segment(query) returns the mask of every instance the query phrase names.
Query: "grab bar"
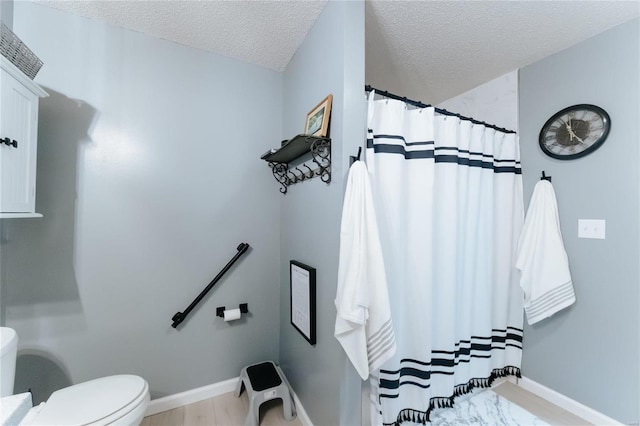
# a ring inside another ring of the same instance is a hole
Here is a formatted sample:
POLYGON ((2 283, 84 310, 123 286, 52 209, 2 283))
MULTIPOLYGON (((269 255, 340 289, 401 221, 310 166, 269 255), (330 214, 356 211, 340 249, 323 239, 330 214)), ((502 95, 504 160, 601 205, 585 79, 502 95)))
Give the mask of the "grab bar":
POLYGON ((220 279, 230 268, 247 250, 250 247, 248 243, 241 243, 237 248, 237 252, 234 256, 206 287, 183 312, 177 312, 172 318, 173 322, 171 326, 175 328, 181 323, 194 308, 220 279))

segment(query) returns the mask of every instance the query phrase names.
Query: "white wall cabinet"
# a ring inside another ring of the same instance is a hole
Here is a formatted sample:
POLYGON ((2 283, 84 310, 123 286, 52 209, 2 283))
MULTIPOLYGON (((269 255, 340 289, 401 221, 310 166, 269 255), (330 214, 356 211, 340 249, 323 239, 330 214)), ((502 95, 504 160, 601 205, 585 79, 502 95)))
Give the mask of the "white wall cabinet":
POLYGON ((1 73, 0 78, 0 218, 15 218, 42 217, 35 210, 35 201, 37 146, 38 112, 39 98, 48 96, 46 92, 33 82, 4 57, 0 56, 1 73))

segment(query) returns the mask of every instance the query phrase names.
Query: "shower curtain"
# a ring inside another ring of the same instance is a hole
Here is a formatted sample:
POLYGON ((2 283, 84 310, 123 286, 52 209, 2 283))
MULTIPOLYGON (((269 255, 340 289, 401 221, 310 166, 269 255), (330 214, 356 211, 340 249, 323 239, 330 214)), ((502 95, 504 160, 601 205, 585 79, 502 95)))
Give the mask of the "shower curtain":
POLYGON ((373 100, 372 93, 369 100, 366 160, 370 175, 382 245, 397 347, 395 356, 383 366, 371 383, 378 424, 427 423, 431 410, 453 406, 454 399, 479 387, 488 387, 498 377, 520 374, 523 310, 523 295, 513 263, 524 215, 519 147, 516 135, 502 132, 455 117, 436 115, 433 108, 408 109, 404 102, 389 99, 373 100))

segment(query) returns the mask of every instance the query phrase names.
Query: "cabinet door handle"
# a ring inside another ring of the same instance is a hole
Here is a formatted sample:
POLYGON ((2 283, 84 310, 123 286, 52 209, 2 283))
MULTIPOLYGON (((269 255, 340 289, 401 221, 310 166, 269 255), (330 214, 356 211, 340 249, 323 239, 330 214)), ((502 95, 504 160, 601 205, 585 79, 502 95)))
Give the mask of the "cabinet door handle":
POLYGON ((10 138, 6 137, 0 141, 1 144, 3 142, 5 145, 12 146, 15 148, 19 147, 18 146, 18 142, 15 140, 11 140, 10 138))

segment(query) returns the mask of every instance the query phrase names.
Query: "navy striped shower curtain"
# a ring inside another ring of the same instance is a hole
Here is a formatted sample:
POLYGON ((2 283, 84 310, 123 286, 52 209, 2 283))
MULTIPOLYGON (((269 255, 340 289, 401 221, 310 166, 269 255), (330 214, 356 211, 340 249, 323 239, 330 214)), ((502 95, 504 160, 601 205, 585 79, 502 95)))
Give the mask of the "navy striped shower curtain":
POLYGON ((518 136, 495 130, 454 117, 436 115, 433 108, 408 109, 404 102, 389 99, 373 100, 372 93, 369 102, 366 160, 371 180, 387 275, 391 312, 396 336, 397 352, 372 379, 373 422, 377 424, 426 423, 432 410, 451 406, 456 398, 480 387, 488 387, 498 377, 520 374, 523 314, 523 296, 514 260, 524 215, 518 136))

